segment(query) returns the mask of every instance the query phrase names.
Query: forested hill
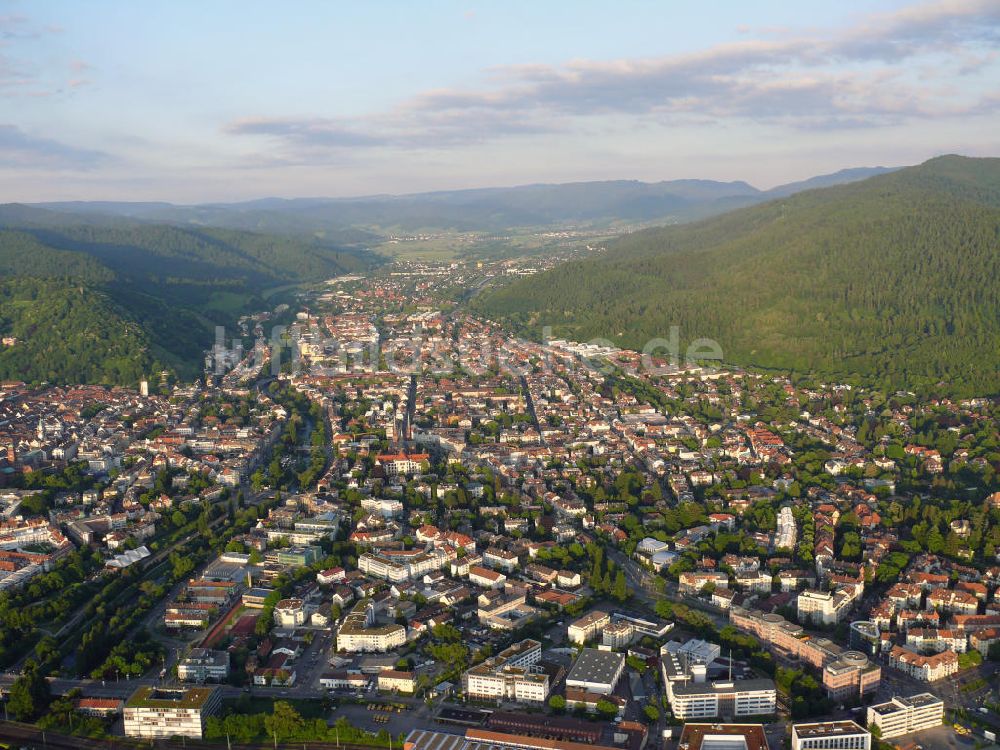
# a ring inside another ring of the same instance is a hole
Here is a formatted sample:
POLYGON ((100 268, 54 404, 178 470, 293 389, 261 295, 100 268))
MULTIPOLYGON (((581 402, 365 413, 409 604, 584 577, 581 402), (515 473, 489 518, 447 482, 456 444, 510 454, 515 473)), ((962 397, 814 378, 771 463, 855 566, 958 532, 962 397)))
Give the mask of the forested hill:
POLYGON ((204 349, 212 344, 215 325, 225 325, 232 333, 237 316, 274 307, 275 299, 263 299, 270 289, 306 281, 317 281, 364 268, 371 262, 366 257, 308 238, 280 237, 243 231, 135 224, 127 221, 64 225, 62 216, 54 222, 46 211, 21 207, 0 207, 0 255, 0 333, 8 341, 0 350, 0 377, 33 381, 121 383, 135 385, 141 377, 165 367, 191 378, 198 373, 204 349))
POLYGON ((680 325, 682 342, 703 336, 718 340, 729 362, 849 378, 862 377, 892 387, 922 388, 944 381, 952 393, 996 394, 1000 385, 1000 159, 974 159, 950 156, 852 184, 809 191, 700 222, 637 233, 617 242, 601 258, 564 265, 552 271, 513 282, 474 301, 478 311, 537 334, 544 325, 553 325, 555 334, 581 340, 601 336, 638 349, 652 336, 668 337, 671 325, 680 325))

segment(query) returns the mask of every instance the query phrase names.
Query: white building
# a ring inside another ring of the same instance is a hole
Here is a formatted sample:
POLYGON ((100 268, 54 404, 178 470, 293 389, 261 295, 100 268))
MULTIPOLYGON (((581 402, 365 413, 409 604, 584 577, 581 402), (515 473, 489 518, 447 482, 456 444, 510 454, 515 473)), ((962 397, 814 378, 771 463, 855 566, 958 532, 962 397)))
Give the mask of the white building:
POLYGON ((792 550, 795 546, 797 538, 797 527, 791 507, 786 505, 780 509, 777 519, 777 526, 774 544, 775 548, 782 549, 792 550))
POLYGON ((610 614, 599 610, 594 610, 581 617, 568 625, 567 630, 568 640, 572 643, 581 645, 596 638, 610 623, 610 614))
POLYGON ((193 648, 189 654, 178 663, 177 670, 178 679, 187 682, 221 682, 227 680, 229 673, 229 653, 225 651, 216 651, 204 648, 193 648))
POLYGON ((475 565, 468 568, 468 578, 470 583, 488 589, 503 588, 507 580, 506 575, 482 566, 475 565))
POLYGON ((374 608, 370 600, 359 601, 345 618, 337 633, 337 650, 351 652, 385 652, 403 645, 406 641, 406 628, 400 624, 375 625, 374 608))
POLYGON ((871 750, 871 733, 853 721, 831 721, 825 722, 793 724, 792 729, 792 743, 791 750, 871 750))
POLYGON ((131 737, 153 738, 179 736, 202 739, 206 718, 221 709, 222 701, 220 689, 203 687, 173 689, 145 686, 136 690, 125 704, 123 711, 125 735, 131 737))
POLYGON ((867 724, 869 728, 879 727, 881 739, 886 740, 909 733, 942 725, 944 718, 944 701, 928 693, 921 693, 906 698, 894 696, 891 701, 867 707, 867 724))
POLYGON ((777 697, 775 683, 769 678, 712 682, 702 681, 683 684, 668 682, 668 699, 675 717, 685 721, 720 717, 737 718, 775 714, 777 697))
POLYGON ((399 499, 368 497, 364 497, 361 501, 361 507, 368 512, 378 514, 386 518, 390 518, 402 515, 404 511, 403 503, 399 499))
POLYGON ((575 688, 602 695, 610 695, 614 690, 623 672, 625 664, 625 657, 621 654, 608 651, 589 648, 583 648, 568 675, 566 681, 566 688, 575 688))
POLYGON ((358 567, 363 573, 395 583, 418 578, 429 572, 440 569, 448 563, 455 553, 445 549, 433 549, 429 551, 420 550, 390 551, 380 554, 365 553, 358 558, 358 567))
POLYGON ((833 625, 840 621, 850 610, 852 599, 841 592, 831 592, 807 589, 799 593, 797 599, 797 615, 800 622, 811 621, 818 624, 833 625))
POLYGON ((635 628, 632 623, 621 619, 620 621, 609 623, 604 629, 602 633, 602 644, 611 648, 623 648, 629 645, 633 639, 635 634, 635 628))
POLYGON ((470 669, 463 676, 464 687, 469 697, 482 700, 513 700, 526 703, 544 703, 549 693, 549 676, 536 666, 541 656, 541 645, 538 641, 526 639, 509 647, 497 655, 470 669))
POLYGON ((293 598, 279 601, 275 606, 273 613, 274 622, 277 626, 286 628, 293 627, 298 627, 304 625, 306 621, 306 612, 304 603, 301 599, 293 598))

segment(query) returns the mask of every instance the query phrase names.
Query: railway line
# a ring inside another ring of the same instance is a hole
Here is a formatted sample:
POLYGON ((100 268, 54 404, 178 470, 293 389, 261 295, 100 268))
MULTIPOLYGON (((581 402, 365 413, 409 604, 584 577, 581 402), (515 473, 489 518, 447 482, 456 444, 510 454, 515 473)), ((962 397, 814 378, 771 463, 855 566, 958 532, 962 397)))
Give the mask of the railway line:
POLYGON ((201 740, 179 738, 175 739, 145 739, 129 738, 89 739, 41 730, 34 726, 11 722, 0 722, 0 743, 6 743, 12 748, 26 747, 33 750, 138 750, 143 747, 152 750, 179 750, 189 748, 216 748, 225 747, 229 750, 302 750, 374 750, 374 746, 347 743, 312 741, 299 741, 266 742, 246 744, 242 743, 209 742, 201 740))

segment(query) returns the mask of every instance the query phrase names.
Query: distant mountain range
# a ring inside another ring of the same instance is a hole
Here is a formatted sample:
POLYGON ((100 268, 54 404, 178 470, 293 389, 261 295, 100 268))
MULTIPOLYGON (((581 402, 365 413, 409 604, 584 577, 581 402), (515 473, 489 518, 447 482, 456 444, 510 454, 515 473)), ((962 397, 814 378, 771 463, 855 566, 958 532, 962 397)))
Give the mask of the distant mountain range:
POLYGON ((159 202, 69 202, 0 207, 0 222, 5 215, 22 222, 50 225, 85 222, 101 224, 125 219, 137 222, 219 227, 284 234, 318 234, 333 242, 359 244, 375 242, 381 232, 426 230, 493 231, 521 227, 581 225, 602 226, 657 222, 670 223, 701 218, 808 189, 846 183, 891 171, 884 167, 848 169, 763 191, 741 181, 677 180, 652 183, 624 180, 446 191, 397 196, 385 195, 351 198, 263 199, 239 203, 221 203, 185 206, 159 202))
POLYGON ((702 221, 635 233, 610 245, 605 254, 510 283, 473 301, 477 311, 537 336, 548 324, 556 335, 584 341, 597 336, 639 349, 652 337, 669 337, 670 326, 679 326, 682 344, 703 336, 718 341, 727 362, 881 382, 888 387, 928 388, 954 393, 997 394, 1000 387, 1000 159, 977 159, 949 156, 854 183, 806 191, 702 221))

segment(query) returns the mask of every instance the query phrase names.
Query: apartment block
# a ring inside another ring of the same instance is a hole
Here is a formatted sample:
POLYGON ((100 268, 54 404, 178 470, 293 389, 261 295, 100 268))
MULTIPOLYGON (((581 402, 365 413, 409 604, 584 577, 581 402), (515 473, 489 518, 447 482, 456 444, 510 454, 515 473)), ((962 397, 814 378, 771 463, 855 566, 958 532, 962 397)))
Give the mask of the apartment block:
POLYGON ((581 617, 568 625, 567 632, 568 640, 572 643, 581 645, 598 637, 603 630, 610 624, 610 614, 599 610, 594 610, 581 617))
POLYGON ((394 623, 381 626, 375 626, 374 608, 370 600, 361 600, 345 618, 337 634, 337 650, 352 652, 385 652, 402 645, 406 642, 406 630, 404 626, 394 623))

